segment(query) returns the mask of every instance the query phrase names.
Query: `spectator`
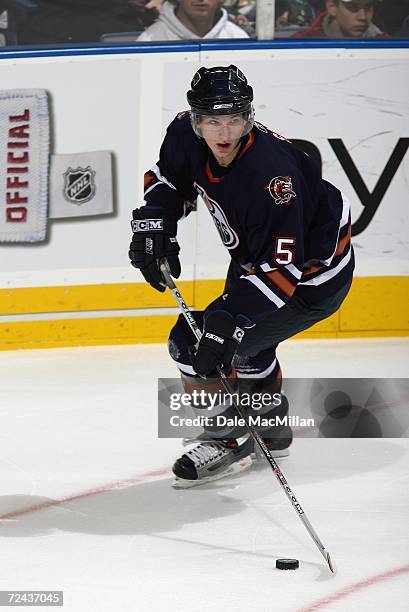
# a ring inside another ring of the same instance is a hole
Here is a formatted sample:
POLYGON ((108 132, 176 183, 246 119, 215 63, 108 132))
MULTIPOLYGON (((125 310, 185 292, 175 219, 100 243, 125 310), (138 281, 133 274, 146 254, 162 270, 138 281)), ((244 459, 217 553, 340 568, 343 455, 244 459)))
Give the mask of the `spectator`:
POLYGON ((317 17, 308 28, 296 32, 292 37, 303 38, 371 38, 388 37, 388 35, 380 30, 372 21, 374 10, 374 0, 327 0, 326 5, 326 10, 317 17))
POLYGON ((145 30, 138 39, 138 41, 151 41, 184 40, 203 38, 209 39, 214 38, 249 38, 248 34, 237 25, 229 21, 227 11, 221 7, 221 0, 173 0, 164 2, 161 14, 155 23, 145 30))
MULTIPOLYGON (((240 27, 252 38, 256 37, 255 25, 256 15, 256 0, 220 0, 223 6, 226 10, 228 14, 228 19, 240 27)), ((163 13, 163 4, 165 0, 150 0, 144 7, 148 9, 156 9, 159 13, 163 13)), ((144 3, 146 0, 129 0, 130 3, 144 3)))

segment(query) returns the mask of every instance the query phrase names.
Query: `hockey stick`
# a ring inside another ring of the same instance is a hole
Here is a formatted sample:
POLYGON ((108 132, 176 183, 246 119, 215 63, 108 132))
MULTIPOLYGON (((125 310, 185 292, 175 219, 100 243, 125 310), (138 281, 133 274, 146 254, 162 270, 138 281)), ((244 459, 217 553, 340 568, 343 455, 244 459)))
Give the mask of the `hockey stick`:
MULTIPOLYGON (((278 481, 307 530, 326 561, 331 572, 335 574, 336 570, 335 566, 328 551, 323 544, 315 531, 278 465, 274 459, 265 443, 255 427, 248 422, 247 416, 240 404, 233 404, 236 410, 245 423, 246 427, 248 431, 263 453, 278 481)), ((193 316, 176 286, 170 274, 168 265, 166 260, 161 260, 159 263, 162 276, 167 286, 172 293, 180 309, 196 339, 200 341, 202 334, 193 316)), ((221 379, 221 383, 227 393, 234 394, 234 389, 220 366, 216 368, 221 379)))

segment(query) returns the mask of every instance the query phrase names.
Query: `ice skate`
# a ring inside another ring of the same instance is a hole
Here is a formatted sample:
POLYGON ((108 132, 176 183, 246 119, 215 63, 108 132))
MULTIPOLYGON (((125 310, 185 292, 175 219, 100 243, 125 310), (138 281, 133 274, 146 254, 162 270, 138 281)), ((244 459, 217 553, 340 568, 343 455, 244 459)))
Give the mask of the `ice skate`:
POLYGON ((251 455, 253 448, 253 440, 247 436, 245 438, 225 440, 205 440, 186 452, 177 460, 172 468, 176 478, 173 484, 174 488, 188 488, 211 482, 239 472, 249 468, 253 462, 251 455))
MULTIPOLYGON (((264 439, 273 457, 277 458, 289 456, 290 452, 289 448, 293 439, 292 431, 290 427, 279 427, 279 434, 274 438, 264 439)), ((202 432, 201 434, 191 438, 184 438, 182 441, 183 446, 187 446, 201 442, 210 442, 212 441, 206 432, 202 432)), ((263 458, 263 454, 256 443, 255 448, 251 454, 252 458, 258 460, 263 458)))
POLYGON ((205 432, 203 432, 194 437, 184 438, 183 437, 182 444, 184 446, 189 446, 189 445, 197 443, 206 441, 207 442, 212 441, 208 434, 205 432))
MULTIPOLYGON (((273 458, 280 458, 289 456, 290 453, 289 448, 293 439, 292 429, 288 426, 276 427, 277 435, 272 438, 263 438, 273 458)), ((252 454, 252 458, 258 461, 264 460, 264 455, 258 445, 259 444, 254 444, 254 449, 252 454)))

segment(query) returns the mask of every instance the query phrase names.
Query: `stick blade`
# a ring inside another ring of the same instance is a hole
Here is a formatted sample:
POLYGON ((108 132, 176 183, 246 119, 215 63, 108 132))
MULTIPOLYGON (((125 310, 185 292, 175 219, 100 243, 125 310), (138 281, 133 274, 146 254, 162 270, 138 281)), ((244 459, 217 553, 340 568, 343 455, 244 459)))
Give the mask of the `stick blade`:
POLYGON ((337 569, 330 555, 330 553, 326 550, 324 550, 324 556, 326 560, 330 570, 333 574, 336 574, 337 573, 337 569))

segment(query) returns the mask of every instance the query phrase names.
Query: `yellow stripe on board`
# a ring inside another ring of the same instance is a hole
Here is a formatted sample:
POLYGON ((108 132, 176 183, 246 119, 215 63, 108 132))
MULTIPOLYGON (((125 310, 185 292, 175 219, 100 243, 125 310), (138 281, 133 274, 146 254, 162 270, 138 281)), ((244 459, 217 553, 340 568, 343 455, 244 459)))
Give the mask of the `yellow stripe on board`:
MULTIPOLYGON (((0 289, 0 315, 21 314, 75 312, 124 309, 166 308, 175 306, 174 298, 169 291, 160 294, 146 283, 119 283, 117 284, 102 284, 71 286, 37 287, 6 289, 0 289)), ((193 302, 193 281, 181 281, 178 285, 186 301, 190 306, 193 302)))
MULTIPOLYGON (((26 320, 0 323, 0 350, 27 348, 146 343, 164 342, 176 316, 156 315, 121 317, 119 312, 123 309, 160 308, 176 306, 169 291, 161 294, 142 283, 122 284, 14 289, 0 291, 0 314, 7 315, 50 313, 50 318, 46 320, 26 320), (100 311, 101 317, 53 319, 51 313, 88 311, 100 311), (118 316, 112 317, 102 316, 105 310, 118 310, 118 316)), ((346 300, 339 311, 296 337, 301 338, 338 338, 392 336, 409 336, 408 304, 409 300, 409 277, 357 277, 346 300)), ((180 281, 180 288, 188 304, 200 310, 222 293, 224 284, 222 280, 180 281)))
POLYGON ((409 277, 356 277, 353 282, 353 287, 340 311, 340 331, 363 330, 380 331, 409 330, 409 277))
POLYGON ((113 345, 118 345, 144 343, 161 343, 165 342, 169 331, 176 321, 176 316, 160 315, 162 316, 112 317, 77 319, 67 319, 14 322, 10 324, 5 323, 0 325, 0 350, 4 350, 20 348, 48 348, 78 346, 113 345))

